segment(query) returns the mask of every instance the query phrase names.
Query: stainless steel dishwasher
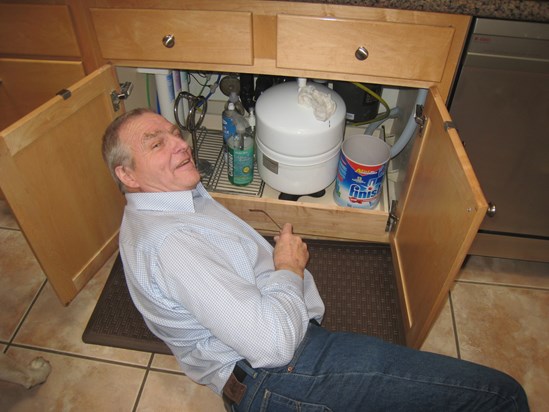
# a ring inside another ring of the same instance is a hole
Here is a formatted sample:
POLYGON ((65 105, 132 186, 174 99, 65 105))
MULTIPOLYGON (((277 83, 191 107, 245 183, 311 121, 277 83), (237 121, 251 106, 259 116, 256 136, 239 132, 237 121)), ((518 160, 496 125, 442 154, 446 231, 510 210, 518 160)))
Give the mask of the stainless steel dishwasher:
POLYGON ((483 19, 479 18, 475 21, 450 105, 450 112, 486 196, 492 207, 483 222, 471 249, 471 254, 541 261, 549 261, 549 24, 483 19))

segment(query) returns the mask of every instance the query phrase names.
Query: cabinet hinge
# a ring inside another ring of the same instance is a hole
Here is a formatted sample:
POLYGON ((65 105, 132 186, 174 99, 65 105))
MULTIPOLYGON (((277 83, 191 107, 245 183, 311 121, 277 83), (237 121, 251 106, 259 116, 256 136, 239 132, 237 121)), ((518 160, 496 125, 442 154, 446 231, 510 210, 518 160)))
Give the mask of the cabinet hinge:
POLYGON ((448 131, 450 129, 456 129, 455 123, 451 121, 447 121, 445 122, 444 123, 444 127, 445 131, 448 131))
POLYGON ((388 218, 386 225, 385 231, 387 232, 391 232, 394 228, 394 226, 398 223, 399 219, 399 218, 396 214, 396 209, 398 204, 398 200, 392 200, 388 218))
POLYGON ((416 105, 414 117, 416 123, 419 127, 419 134, 422 135, 424 127, 425 126, 427 122, 427 118, 426 117, 423 113, 424 106, 422 105, 416 105))
POLYGON ((118 92, 113 90, 111 93, 111 98, 113 106, 114 111, 117 112, 120 108, 121 100, 125 100, 130 96, 133 89, 133 83, 129 82, 125 82, 120 84, 120 91, 118 92))
POLYGON ((72 95, 71 91, 67 89, 63 89, 59 91, 55 94, 60 96, 65 100, 69 99, 72 95))

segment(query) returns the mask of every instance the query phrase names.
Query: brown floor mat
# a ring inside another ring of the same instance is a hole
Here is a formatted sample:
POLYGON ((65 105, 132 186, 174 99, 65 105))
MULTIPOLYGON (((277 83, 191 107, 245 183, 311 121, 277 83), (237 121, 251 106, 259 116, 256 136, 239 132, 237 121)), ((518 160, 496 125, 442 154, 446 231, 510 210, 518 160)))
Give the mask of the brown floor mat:
MULTIPOLYGON (((313 273, 320 293, 325 302, 326 312, 322 325, 329 330, 357 332, 375 336, 392 343, 405 344, 402 321, 390 247, 386 245, 318 240, 307 240, 310 254, 308 269, 313 273)), ((119 256, 115 262, 101 295, 91 316, 82 338, 87 343, 151 352, 171 354, 166 345, 150 332, 131 300, 127 287, 121 262, 119 256)))

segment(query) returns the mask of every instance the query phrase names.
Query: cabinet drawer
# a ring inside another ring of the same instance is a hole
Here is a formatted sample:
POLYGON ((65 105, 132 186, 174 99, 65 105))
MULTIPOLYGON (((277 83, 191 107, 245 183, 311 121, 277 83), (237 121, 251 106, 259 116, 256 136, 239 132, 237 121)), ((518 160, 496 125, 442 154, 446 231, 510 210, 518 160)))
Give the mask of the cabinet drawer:
POLYGON ((330 238, 335 239, 384 243, 389 243, 389 235, 386 229, 388 214, 382 211, 349 208, 301 202, 289 202, 276 199, 245 197, 220 193, 211 193, 214 198, 257 230, 264 234, 278 234, 282 226, 287 222, 292 222, 294 233, 309 238, 330 238))
POLYGON ((92 18, 96 31, 102 55, 105 59, 121 60, 182 62, 251 65, 253 60, 252 41, 252 14, 248 12, 178 10, 100 9, 91 9, 92 18), (168 35, 173 36, 174 42, 172 47, 163 46, 163 38, 168 35))
POLYGON ((277 67, 284 68, 313 70, 417 80, 433 82, 439 82, 442 77, 454 34, 454 28, 449 27, 392 22, 384 22, 353 19, 283 15, 278 15, 277 20, 277 67), (359 60, 354 54, 360 46, 367 50, 368 56, 363 60, 359 60))
POLYGON ((60 5, 36 5, 14 4, 0 4, 0 54, 21 55, 57 56, 62 57, 80 57, 80 51, 72 25, 68 7, 60 5))

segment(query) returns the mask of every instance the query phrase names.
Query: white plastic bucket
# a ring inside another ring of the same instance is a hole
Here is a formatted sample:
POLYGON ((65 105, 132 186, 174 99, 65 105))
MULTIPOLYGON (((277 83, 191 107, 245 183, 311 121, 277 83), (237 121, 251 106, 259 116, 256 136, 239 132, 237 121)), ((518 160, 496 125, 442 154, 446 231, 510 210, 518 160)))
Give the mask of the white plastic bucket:
POLYGON ((336 203, 341 206, 370 209, 375 208, 380 200, 388 162, 390 158, 390 146, 378 138, 367 135, 353 135, 344 140, 341 151, 333 196, 336 203))

